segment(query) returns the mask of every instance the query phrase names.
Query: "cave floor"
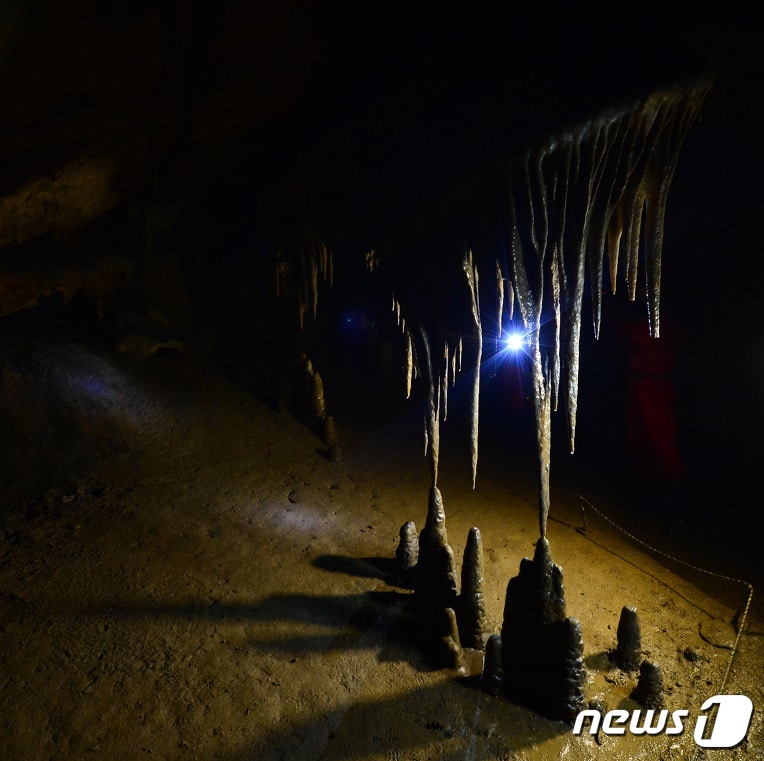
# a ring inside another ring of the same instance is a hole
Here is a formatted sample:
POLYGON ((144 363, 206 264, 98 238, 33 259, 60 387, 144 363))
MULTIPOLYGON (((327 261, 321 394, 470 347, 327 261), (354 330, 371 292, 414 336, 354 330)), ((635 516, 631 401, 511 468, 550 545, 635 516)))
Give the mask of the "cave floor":
MULTIPOLYGON (((0 370, 4 500, 0 552, 0 757, 9 761, 68 759, 310 759, 681 759, 693 757, 692 727, 703 700, 719 693, 742 693, 764 702, 764 622, 755 598, 733 662, 734 620, 747 596, 746 586, 691 570, 644 548, 588 509, 585 529, 576 487, 554 488, 548 534, 554 559, 564 571, 568 613, 581 622, 588 677, 587 694, 609 707, 637 708, 628 698, 637 678, 610 665, 621 606, 634 604, 640 613, 644 654, 662 668, 668 709, 688 708, 693 723, 678 737, 573 737, 570 727, 480 691, 455 673, 433 667, 406 607, 411 593, 397 584, 392 564, 400 526, 409 519, 423 526, 429 482, 417 410, 373 431, 337 412, 344 458, 332 463, 318 438, 284 409, 255 397, 206 359, 168 353, 141 360, 71 342, 4 345, 0 370)), ((534 467, 485 446, 474 491, 459 446, 443 445, 440 485, 446 510, 449 539, 459 563, 470 526, 479 526, 484 543, 486 601, 491 628, 499 632, 506 584, 537 539, 534 467)), ((707 752, 706 758, 764 758, 763 714, 755 712, 747 740, 732 750, 707 752)), ((664 533, 662 549, 681 557, 693 556, 689 541, 664 533)), ((725 554, 702 551, 707 563, 734 578, 744 570, 725 564, 725 554)), ((593 505, 613 516, 605 488, 583 494, 593 505)))

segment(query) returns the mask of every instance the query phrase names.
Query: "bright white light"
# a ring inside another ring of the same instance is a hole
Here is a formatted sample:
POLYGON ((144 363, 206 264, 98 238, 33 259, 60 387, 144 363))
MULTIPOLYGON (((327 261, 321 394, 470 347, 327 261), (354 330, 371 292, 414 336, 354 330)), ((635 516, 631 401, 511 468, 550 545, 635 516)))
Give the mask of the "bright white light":
POLYGON ((521 349, 524 345, 525 341, 524 336, 520 333, 510 333, 505 340, 505 348, 511 351, 517 351, 521 349))

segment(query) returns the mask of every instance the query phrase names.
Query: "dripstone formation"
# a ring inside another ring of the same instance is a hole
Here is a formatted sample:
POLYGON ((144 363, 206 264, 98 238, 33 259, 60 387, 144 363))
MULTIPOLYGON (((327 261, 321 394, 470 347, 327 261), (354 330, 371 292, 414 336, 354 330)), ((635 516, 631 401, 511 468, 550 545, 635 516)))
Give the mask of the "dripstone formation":
POLYGON ((431 653, 442 667, 456 669, 490 695, 502 695, 551 719, 572 723, 584 706, 584 688, 586 673, 583 661, 583 645, 579 621, 567 616, 561 568, 552 561, 548 540, 542 536, 537 542, 533 559, 525 558, 521 561, 519 574, 508 582, 501 634, 489 634, 485 611, 482 540, 478 527, 470 529, 465 547, 461 576, 461 592, 457 592, 455 556, 448 542, 442 497, 437 487, 432 485, 429 495, 427 520, 417 542, 415 525, 411 520, 401 527, 396 557, 400 579, 413 578, 414 598, 423 626, 428 632, 431 653))
POLYGON ((642 660, 641 631, 637 611, 635 607, 624 606, 622 609, 617 630, 617 647, 613 655, 613 659, 619 667, 627 671, 634 671, 638 669, 642 660))
POLYGON ((399 542, 396 548, 396 556, 399 577, 403 585, 412 588, 414 583, 415 571, 419 556, 419 542, 414 521, 408 521, 401 526, 399 534, 399 542))
POLYGON ((453 551, 448 542, 445 521, 445 513, 441 494, 437 486, 432 486, 429 493, 428 512, 425 525, 419 537, 419 554, 415 579, 415 594, 420 607, 425 610, 438 611, 447 608, 456 608, 457 596, 457 578, 456 565, 453 551))
POLYGON ((446 608, 441 615, 441 619, 442 635, 440 641, 440 651, 438 660, 448 668, 464 671, 465 667, 462 646, 460 642, 456 614, 453 608, 446 608))
POLYGON ((472 527, 469 532, 464 554, 461 575, 461 590, 459 600, 459 631, 463 647, 471 648, 477 650, 484 650, 488 634, 485 610, 485 600, 483 590, 483 555, 481 535, 478 527, 472 527))
POLYGON ((577 620, 567 617, 561 567, 553 563, 547 538, 541 537, 537 542, 533 560, 525 558, 521 561, 519 574, 508 582, 501 635, 504 694, 513 701, 527 706, 552 719, 571 722, 584 706, 585 667, 583 661, 583 645, 580 625, 577 620))
POLYGON ((480 683, 481 689, 492 696, 497 697, 502 694, 503 684, 502 645, 500 634, 492 634, 488 639, 485 652, 484 667, 480 683))
POLYGON ((658 665, 648 661, 643 661, 640 666, 638 684, 630 697, 646 709, 662 710, 664 706, 662 673, 658 665))

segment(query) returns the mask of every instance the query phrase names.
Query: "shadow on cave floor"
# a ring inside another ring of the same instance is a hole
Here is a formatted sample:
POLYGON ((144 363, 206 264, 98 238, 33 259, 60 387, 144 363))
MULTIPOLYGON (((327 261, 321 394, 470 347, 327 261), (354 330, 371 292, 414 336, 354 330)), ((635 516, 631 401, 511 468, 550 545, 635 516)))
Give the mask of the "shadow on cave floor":
MULTIPOLYGON (((429 661, 425 654, 431 647, 422 620, 410 613, 412 595, 393 591, 373 592, 356 595, 320 596, 276 593, 252 605, 189 602, 181 605, 161 602, 109 605, 72 610, 72 614, 107 621, 172 619, 177 621, 263 625, 263 637, 249 636, 244 646, 260 654, 271 653, 292 667, 309 669, 317 662, 364 653, 378 664, 403 664, 418 673, 442 678, 428 685, 401 686, 380 696, 372 685, 376 676, 358 671, 348 677, 347 699, 323 712, 297 720, 284 729, 273 727, 264 732, 257 745, 214 757, 234 760, 290 758, 339 759, 375 757, 383 748, 388 758, 495 759, 570 734, 570 725, 545 718, 517 704, 487 695, 472 681, 429 661), (307 626, 321 630, 319 634, 302 636, 294 633, 307 626), (271 625, 287 626, 274 637, 271 625)), ((306 687, 319 692, 322 685, 315 683, 306 687)), ((272 676, 272 683, 278 685, 278 675, 272 676)))
POLYGON ((347 555, 326 554, 320 556, 313 561, 315 566, 324 570, 366 578, 377 579, 384 582, 389 586, 408 588, 399 578, 397 561, 393 558, 379 557, 355 557, 347 555))
POLYGON ((315 719, 306 719, 288 732, 272 731, 255 747, 247 748, 223 757, 224 761, 241 761, 297 757, 312 745, 312 757, 324 761, 365 758, 408 759, 438 759, 442 761, 495 761, 568 734, 571 730, 567 725, 541 719, 525 709, 493 698, 476 690, 470 690, 451 684, 422 689, 388 698, 345 704, 315 719))

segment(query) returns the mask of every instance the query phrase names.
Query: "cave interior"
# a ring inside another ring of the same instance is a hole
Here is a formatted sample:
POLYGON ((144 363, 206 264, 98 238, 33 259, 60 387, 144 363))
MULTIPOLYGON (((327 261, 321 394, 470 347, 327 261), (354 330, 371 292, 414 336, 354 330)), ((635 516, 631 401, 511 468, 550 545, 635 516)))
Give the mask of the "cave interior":
MULTIPOLYGON (((703 83, 702 100, 681 141, 661 226, 660 337, 649 335, 656 311, 642 259, 632 299, 620 262, 617 283, 583 281, 574 455, 563 401, 551 415, 551 521, 557 520, 554 488, 600 496, 606 513, 643 541, 690 562, 757 585, 761 577, 760 433, 764 425, 764 333, 761 242, 764 39, 746 20, 697 15, 676 20, 588 14, 580 9, 513 10, 511 21, 499 4, 447 10, 436 4, 254 3, 18 2, 0 3, 0 423, 3 542, 3 628, 17 637, 30 618, 14 609, 36 593, 24 588, 18 536, 33 535, 73 488, 92 498, 85 484, 111 460, 131 456, 122 432, 108 414, 130 393, 102 376, 95 359, 78 381, 61 369, 78 351, 160 369, 160 394, 178 393, 176 421, 183 416, 183 393, 169 378, 173 366, 206 367, 272 414, 295 421, 309 443, 290 457, 319 458, 322 467, 351 467, 365 443, 381 435, 392 449, 418 453, 419 500, 402 517, 424 527, 428 489, 438 481, 432 435, 438 436, 446 517, 455 482, 479 503, 481 481, 502 470, 524 472, 536 511, 539 445, 532 352, 510 355, 500 335, 523 324, 524 295, 516 284, 512 319, 485 294, 496 287, 493 260, 513 280, 510 212, 503 194, 539 145, 554 153, 580 125, 604 125, 666 87, 682 94, 703 83), (428 354, 457 334, 475 335, 465 269, 473 251, 480 274, 482 332, 477 374, 474 342, 465 341, 465 367, 450 390, 448 419, 434 432, 427 405, 443 402, 428 354), (301 393, 306 357, 321 376, 326 407, 318 424, 301 393), (480 458, 471 472, 472 398, 475 374, 480 378, 480 458), (407 389, 407 335, 412 336, 419 365, 407 389), (73 402, 67 394, 111 394, 110 404, 73 402), (430 438, 422 458, 422 427, 430 438), (326 431, 327 409, 337 430, 326 431)), ((59 730, 37 745, 17 729, 7 733, 9 760, 30 742, 39 757, 81 757, 59 715, 59 730)), ((540 216, 516 214, 529 268, 540 216)), ((250 746, 251 757, 277 757, 273 735, 250 746)), ((342 738, 312 757, 306 745, 294 758, 342 757, 342 738)), ((196 744, 199 757, 250 758, 243 749, 217 757, 213 745, 196 744)), ((528 749, 544 744, 544 730, 528 728, 528 749)), ((389 558, 401 523, 391 511, 389 558)), ((289 462, 272 462, 270 477, 292 472, 289 462)), ((756 603, 746 613, 762 629, 756 603)), ((176 757, 196 757, 179 741, 176 757)), ((528 179, 531 212, 538 186, 528 179)), ((479 509, 464 524, 482 525, 479 509)), ((382 751, 369 741, 365 757, 382 751)))

